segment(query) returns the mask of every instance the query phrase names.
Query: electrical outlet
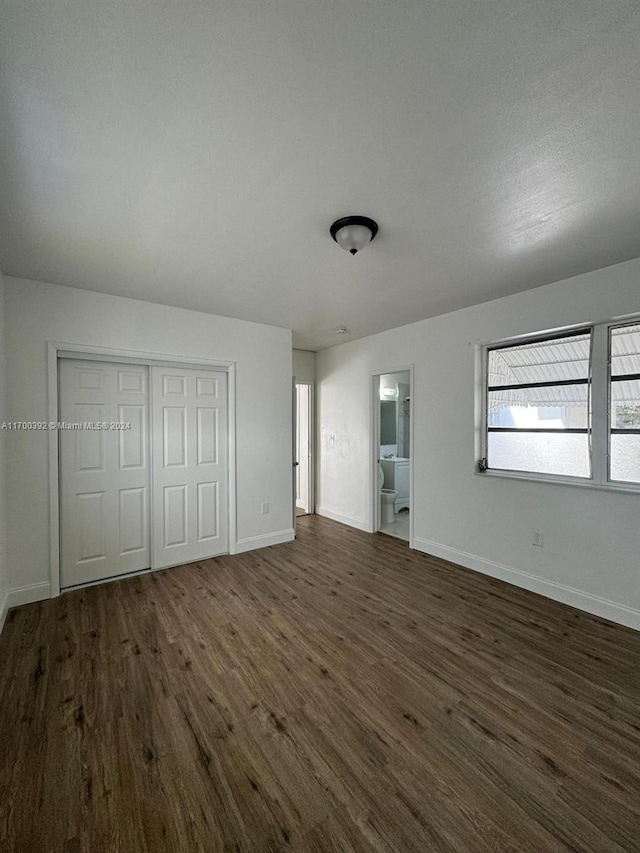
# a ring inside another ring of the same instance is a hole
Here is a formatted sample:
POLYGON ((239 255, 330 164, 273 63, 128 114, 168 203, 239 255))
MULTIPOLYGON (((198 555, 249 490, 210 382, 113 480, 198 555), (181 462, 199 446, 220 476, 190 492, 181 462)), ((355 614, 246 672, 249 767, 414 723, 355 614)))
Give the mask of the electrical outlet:
POLYGON ((269 512, 269 502, 266 502, 266 501, 261 503, 261 514, 268 514, 269 512))
POLYGON ((329 441, 331 445, 335 445, 336 443, 336 438, 335 434, 330 434, 329 437, 329 441))
POLYGON ((540 532, 535 532, 534 530, 532 538, 532 545, 534 546, 543 547, 543 534, 540 532))

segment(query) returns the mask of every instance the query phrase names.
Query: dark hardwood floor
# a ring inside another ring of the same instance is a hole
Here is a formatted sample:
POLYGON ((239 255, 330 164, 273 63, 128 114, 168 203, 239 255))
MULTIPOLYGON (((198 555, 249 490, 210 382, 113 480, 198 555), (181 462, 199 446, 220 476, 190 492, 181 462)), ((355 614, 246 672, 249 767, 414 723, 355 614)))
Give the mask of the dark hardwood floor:
POLYGON ((396 852, 579 851, 640 851, 640 634, 416 552, 391 537, 368 535, 312 515, 298 520, 298 541, 78 591, 11 611, 0 640, 0 850, 10 853, 142 853, 299 851, 303 853, 396 852))

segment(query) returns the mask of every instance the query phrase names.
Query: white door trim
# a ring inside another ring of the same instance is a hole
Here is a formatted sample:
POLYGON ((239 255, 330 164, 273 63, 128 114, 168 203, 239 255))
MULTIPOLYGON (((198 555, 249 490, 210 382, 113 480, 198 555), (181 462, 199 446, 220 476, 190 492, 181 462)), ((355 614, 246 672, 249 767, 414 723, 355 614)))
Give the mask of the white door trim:
MULTIPOLYGON (((236 395, 235 362, 224 359, 204 359, 179 356, 167 353, 157 353, 100 347, 66 342, 47 341, 47 357, 48 423, 59 422, 58 387, 58 359, 65 356, 106 361, 125 361, 152 366, 168 366, 217 369, 228 373, 228 420, 229 438, 228 445, 229 553, 237 554, 236 487, 236 395)), ((49 482, 50 579, 50 597, 60 596, 60 513, 59 490, 59 450, 57 429, 48 430, 49 482)))
POLYGON ((370 386, 369 390, 370 398, 370 431, 371 441, 370 445, 371 499, 371 517, 370 531, 376 533, 380 528, 380 503, 378 487, 378 463, 380 446, 379 389, 379 377, 384 374, 390 374, 409 371, 410 377, 411 417, 410 436, 410 460, 409 464, 410 478, 409 548, 414 548, 414 465, 415 451, 414 438, 415 434, 414 423, 414 369, 415 365, 413 363, 382 369, 370 370, 370 386))

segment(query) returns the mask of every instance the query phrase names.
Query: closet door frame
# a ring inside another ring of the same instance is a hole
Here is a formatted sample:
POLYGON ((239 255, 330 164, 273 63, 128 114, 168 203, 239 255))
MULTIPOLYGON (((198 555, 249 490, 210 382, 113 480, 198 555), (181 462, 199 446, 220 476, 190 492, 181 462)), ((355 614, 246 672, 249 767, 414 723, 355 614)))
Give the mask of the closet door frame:
MULTIPOLYGON (((237 548, 236 507, 236 434, 235 411, 236 394, 235 361, 187 358, 167 353, 153 353, 101 347, 63 342, 47 341, 47 354, 48 403, 47 408, 49 424, 60 422, 58 388, 58 360, 65 357, 90 360, 140 364, 152 367, 157 366, 196 369, 208 369, 226 372, 228 376, 228 519, 229 553, 235 555, 237 548)), ((51 597, 57 597, 61 593, 60 560, 60 503, 59 486, 60 470, 58 430, 48 430, 49 481, 50 569, 51 597)), ((151 478, 153 473, 151 459, 151 478)))

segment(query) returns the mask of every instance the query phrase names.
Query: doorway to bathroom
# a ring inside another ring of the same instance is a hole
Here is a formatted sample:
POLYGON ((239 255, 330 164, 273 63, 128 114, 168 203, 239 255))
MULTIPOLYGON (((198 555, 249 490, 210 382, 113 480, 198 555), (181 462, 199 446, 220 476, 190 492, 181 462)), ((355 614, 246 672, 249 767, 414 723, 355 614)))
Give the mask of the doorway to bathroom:
POLYGON ((314 513, 313 480, 313 387, 311 383, 295 383, 294 396, 294 420, 295 474, 294 479, 295 501, 295 517, 314 513))
POLYGON ((412 459, 413 431, 411 421, 413 381, 413 366, 372 373, 372 406, 373 436, 372 459, 374 470, 373 518, 375 530, 408 542, 412 542, 412 459))

